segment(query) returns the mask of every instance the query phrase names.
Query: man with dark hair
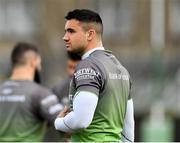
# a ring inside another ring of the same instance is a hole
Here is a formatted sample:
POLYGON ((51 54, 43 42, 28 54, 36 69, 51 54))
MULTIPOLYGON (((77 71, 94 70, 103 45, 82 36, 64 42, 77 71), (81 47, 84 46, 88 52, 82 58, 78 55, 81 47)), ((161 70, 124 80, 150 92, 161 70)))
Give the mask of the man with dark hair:
MULTIPOLYGON (((37 57, 38 55, 40 60, 41 60, 39 50, 35 47, 37 46, 27 43, 19 43, 16 45, 15 46, 11 54, 11 58, 12 68, 13 68, 24 65, 26 61, 27 56, 28 55, 24 54, 30 51, 37 55, 37 57)), ((41 64, 38 65, 40 66, 36 68, 34 74, 34 80, 36 83, 40 83, 41 81, 40 76, 41 64)))
POLYGON ((45 131, 46 131, 47 123, 53 123, 58 113, 63 107, 58 101, 57 97, 50 92, 50 91, 45 88, 34 82, 36 73, 40 72, 41 68, 41 57, 38 50, 35 45, 27 43, 18 43, 14 48, 11 55, 12 69, 12 74, 9 80, 4 82, 0 87, 0 128, 1 126, 0 133, 0 141, 24 141, 22 142, 29 141, 42 141, 45 131))
POLYGON ((130 77, 128 72, 120 63, 114 55, 110 51, 106 51, 103 47, 102 40, 103 26, 102 21, 100 17, 97 13, 90 10, 82 9, 83 10, 77 9, 76 10, 69 12, 66 17, 67 21, 65 25, 65 34, 63 38, 66 44, 67 51, 81 56, 82 60, 78 64, 75 71, 70 87, 70 111, 69 113, 68 108, 64 108, 55 121, 55 125, 56 129, 66 132, 72 132, 72 141, 96 141, 100 142, 111 141, 134 141, 134 131, 133 102, 130 93, 131 87, 130 81, 130 77))

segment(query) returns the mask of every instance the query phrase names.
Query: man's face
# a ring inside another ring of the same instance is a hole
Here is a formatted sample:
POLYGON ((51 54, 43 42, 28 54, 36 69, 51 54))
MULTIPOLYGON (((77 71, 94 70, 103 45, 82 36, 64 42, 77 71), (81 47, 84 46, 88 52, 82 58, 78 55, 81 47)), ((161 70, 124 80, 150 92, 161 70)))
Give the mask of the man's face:
POLYGON ((83 28, 82 27, 82 23, 79 22, 79 21, 72 19, 73 20, 68 20, 65 25, 65 34, 63 38, 64 42, 65 40, 66 47, 68 52, 77 53, 75 54, 83 55, 87 46, 88 43, 87 38, 87 34, 83 28))

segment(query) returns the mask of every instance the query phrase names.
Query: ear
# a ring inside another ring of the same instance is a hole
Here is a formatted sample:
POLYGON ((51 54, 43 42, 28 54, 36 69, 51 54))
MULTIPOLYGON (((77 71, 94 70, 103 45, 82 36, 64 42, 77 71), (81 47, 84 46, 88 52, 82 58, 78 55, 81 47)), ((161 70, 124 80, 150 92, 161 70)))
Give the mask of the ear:
POLYGON ((36 66, 36 60, 33 56, 29 61, 31 68, 35 68, 36 66))
POLYGON ((96 33, 94 29, 90 29, 89 31, 88 29, 87 36, 87 40, 90 41, 93 39, 96 33))

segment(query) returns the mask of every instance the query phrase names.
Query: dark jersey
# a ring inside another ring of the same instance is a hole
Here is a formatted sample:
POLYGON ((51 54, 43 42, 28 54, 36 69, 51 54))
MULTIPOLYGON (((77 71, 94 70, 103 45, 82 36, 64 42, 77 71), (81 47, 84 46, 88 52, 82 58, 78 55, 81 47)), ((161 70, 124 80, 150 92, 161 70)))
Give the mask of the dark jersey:
MULTIPOLYGON (((52 92, 56 95, 60 103, 64 106, 69 106, 69 89, 71 77, 68 77, 66 78, 52 88, 52 92)), ((51 137, 53 133, 54 139, 55 140, 52 140, 52 137, 50 141, 52 141, 67 142, 65 141, 69 140, 69 138, 65 133, 54 130, 51 129, 50 131, 49 129, 47 134, 51 134, 51 137)), ((48 139, 47 141, 49 141, 48 139)))
POLYGON ((69 89, 71 78, 72 77, 69 77, 65 79, 58 84, 52 88, 52 92, 58 97, 59 101, 60 102, 64 105, 69 105, 69 89))
POLYGON ((53 123, 56 117, 59 112, 63 107, 58 102, 58 98, 54 95, 48 90, 32 81, 24 80, 26 81, 13 81, 9 80, 11 81, 7 81, 0 86, 0 128, 1 126, 0 133, 0 141, 41 141, 45 132, 46 126, 48 122, 53 123))
MULTIPOLYGON (((88 57, 80 62, 77 67, 70 87, 71 91, 70 98, 72 103, 75 97, 75 93, 79 91, 87 91, 95 93, 98 97, 98 103, 94 115, 93 119, 89 127, 78 132, 73 134, 72 139, 74 141, 119 141, 121 138, 121 133, 123 129, 124 120, 126 111, 127 103, 130 93, 130 79, 128 71, 125 69, 111 52, 103 50, 96 50, 88 57)), ((72 108, 73 111, 73 105, 72 108)))

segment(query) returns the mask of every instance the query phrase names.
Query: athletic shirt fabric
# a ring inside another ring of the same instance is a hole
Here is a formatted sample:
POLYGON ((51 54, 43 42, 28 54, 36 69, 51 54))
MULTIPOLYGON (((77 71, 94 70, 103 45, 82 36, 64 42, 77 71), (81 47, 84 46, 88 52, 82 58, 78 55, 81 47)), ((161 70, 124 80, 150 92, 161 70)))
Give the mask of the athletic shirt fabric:
POLYGON ((69 90, 70 82, 72 77, 68 77, 66 78, 52 88, 52 92, 58 97, 60 103, 61 102, 64 106, 66 106, 64 105, 69 106, 69 90))
POLYGON ((57 115, 63 107, 58 102, 58 98, 54 95, 48 90, 32 81, 25 80, 23 81, 16 81, 10 80, 5 82, 0 86, 0 141, 24 141, 22 142, 31 141, 31 142, 35 141, 37 142, 42 140, 44 136, 48 122, 53 123, 57 115))
MULTIPOLYGON (((116 58, 110 51, 100 50, 96 50, 91 53, 88 57, 81 61, 77 66, 72 80, 70 86, 70 101, 72 111, 74 106, 72 106, 73 100, 77 94, 74 94, 80 91, 87 91, 95 93, 98 97, 98 103, 94 115, 93 119, 89 127, 80 131, 73 133, 72 137, 72 141, 84 142, 89 141, 105 142, 106 141, 120 141, 121 137, 121 133, 123 129, 124 120, 125 116, 128 98, 130 98, 130 77, 128 72, 120 63, 116 58)), ((85 108, 87 107, 82 107, 85 108)))

